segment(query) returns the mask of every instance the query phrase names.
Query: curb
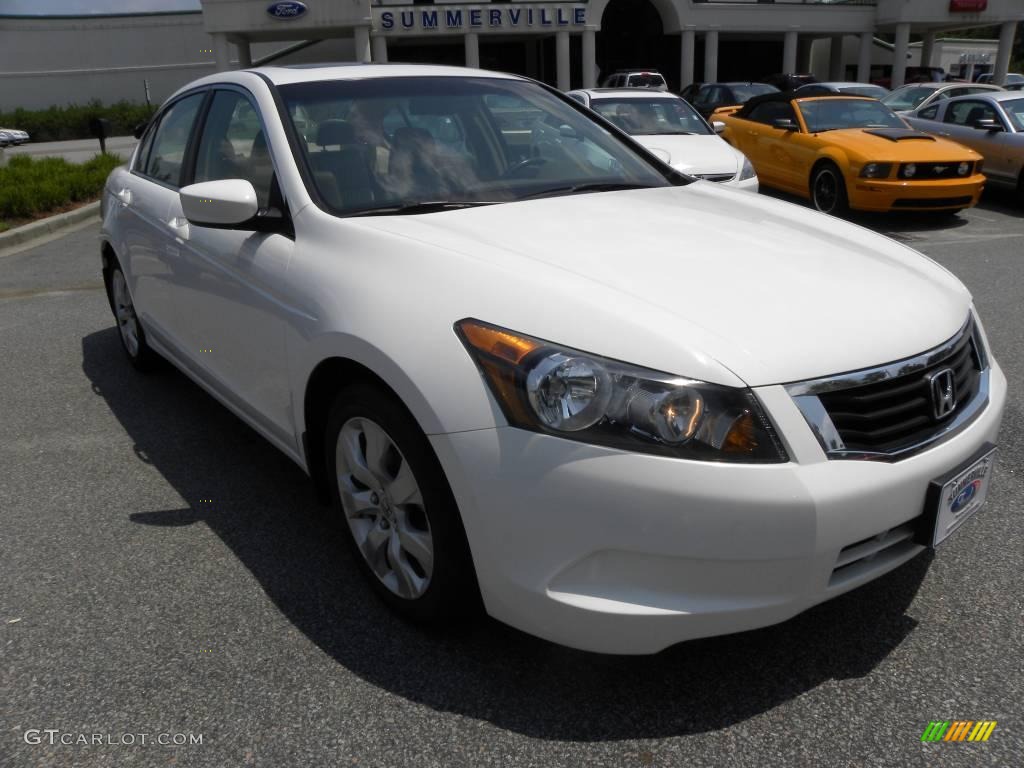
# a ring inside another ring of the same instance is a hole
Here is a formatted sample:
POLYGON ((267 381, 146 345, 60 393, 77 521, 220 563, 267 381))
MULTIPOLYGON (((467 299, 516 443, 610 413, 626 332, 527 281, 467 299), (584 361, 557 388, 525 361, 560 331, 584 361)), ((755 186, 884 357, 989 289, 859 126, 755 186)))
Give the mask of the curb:
POLYGON ((73 227, 94 217, 99 218, 100 201, 95 201, 74 210, 62 213, 0 233, 0 251, 24 245, 38 239, 42 239, 59 231, 73 227))

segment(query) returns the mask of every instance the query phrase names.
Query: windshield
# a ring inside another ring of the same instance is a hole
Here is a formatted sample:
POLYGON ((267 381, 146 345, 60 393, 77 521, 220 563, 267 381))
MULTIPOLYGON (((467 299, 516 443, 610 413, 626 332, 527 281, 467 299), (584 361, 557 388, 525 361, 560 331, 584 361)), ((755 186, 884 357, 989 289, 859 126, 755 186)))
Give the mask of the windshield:
POLYGON ((666 85, 664 78, 659 74, 644 73, 628 76, 627 87, 650 87, 657 88, 666 85))
POLYGON ((1000 102, 1015 131, 1020 132, 1024 132, 1024 97, 1021 98, 1008 100, 1000 102))
POLYGON ((591 101, 591 108, 631 135, 701 134, 706 135, 713 133, 707 124, 694 109, 681 99, 667 98, 596 98, 591 101))
POLYGON ((362 212, 420 212, 425 204, 483 204, 606 188, 666 186, 685 182, 642 155, 614 133, 538 85, 529 82, 481 77, 397 77, 311 82, 282 86, 280 90, 299 139, 300 163, 304 163, 319 196, 331 211, 342 216, 362 212))
POLYGON ((745 103, 753 97, 778 92, 778 89, 772 85, 760 83, 752 83, 750 84, 735 84, 729 86, 733 93, 737 103, 745 103))
POLYGON ((798 104, 809 133, 816 133, 838 129, 857 128, 907 128, 907 124, 889 108, 880 102, 861 98, 850 99, 837 98, 800 102, 798 104))
POLYGON ((904 86, 893 91, 880 100, 893 110, 904 111, 915 109, 919 105, 927 98, 936 92, 935 88, 915 86, 904 86))
POLYGON ((878 99, 882 99, 890 92, 884 87, 867 84, 854 86, 843 86, 838 89, 840 93, 847 95, 864 96, 878 99))

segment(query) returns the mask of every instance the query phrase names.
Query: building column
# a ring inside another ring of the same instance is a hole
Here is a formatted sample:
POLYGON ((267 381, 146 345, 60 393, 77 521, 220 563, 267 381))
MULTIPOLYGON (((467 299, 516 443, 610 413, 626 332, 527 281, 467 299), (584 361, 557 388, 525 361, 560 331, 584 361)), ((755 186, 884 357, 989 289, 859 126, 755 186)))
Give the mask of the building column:
POLYGON ((693 83, 695 79, 695 60, 696 32, 692 29, 682 30, 681 37, 680 89, 684 88, 693 83))
POLYGON ((465 66, 472 68, 480 68, 479 42, 479 37, 478 33, 469 32, 464 34, 465 66))
POLYGON ((830 46, 829 73, 829 78, 834 81, 841 81, 845 79, 843 60, 843 49, 844 37, 841 35, 835 35, 831 37, 830 46))
POLYGON ((582 62, 583 88, 592 88, 596 87, 598 78, 596 56, 596 31, 593 29, 585 29, 582 34, 582 62))
POLYGON ((1006 22, 1001 25, 999 43, 995 65, 993 72, 993 82, 997 85, 1004 85, 1009 66, 1017 22, 1006 22))
POLYGON ((557 86, 559 90, 566 91, 570 89, 570 37, 568 31, 558 31, 556 34, 556 58, 557 86))
POLYGON ((240 69, 250 68, 253 66, 250 42, 247 40, 240 40, 235 43, 238 55, 238 64, 240 69))
POLYGON ((893 55, 892 73, 890 87, 894 89, 903 86, 905 81, 910 30, 910 23, 904 22, 896 25, 893 55))
POLYGON ((717 68, 718 62, 718 50, 719 34, 718 30, 710 30, 705 33, 705 50, 703 82, 710 83, 716 82, 718 78, 717 68))
POLYGON ((797 72, 797 62, 798 34, 795 30, 791 30, 784 33, 783 61, 782 68, 782 73, 793 73, 797 72))
POLYGON ((216 69, 219 73, 231 69, 231 62, 230 45, 225 33, 214 33, 212 36, 212 43, 216 69))
POLYGON ((377 35, 372 38, 372 58, 374 63, 384 63, 388 62, 388 54, 387 37, 377 35))
POLYGON ((365 26, 358 26, 354 28, 354 60, 363 63, 371 63, 371 51, 369 27, 365 26))
POLYGON ((928 31, 923 34, 920 61, 920 65, 926 67, 931 66, 935 39, 936 35, 934 31, 928 31))
POLYGON ((857 66, 857 81, 865 83, 870 82, 871 65, 874 36, 874 32, 864 32, 859 37, 858 61, 857 66))

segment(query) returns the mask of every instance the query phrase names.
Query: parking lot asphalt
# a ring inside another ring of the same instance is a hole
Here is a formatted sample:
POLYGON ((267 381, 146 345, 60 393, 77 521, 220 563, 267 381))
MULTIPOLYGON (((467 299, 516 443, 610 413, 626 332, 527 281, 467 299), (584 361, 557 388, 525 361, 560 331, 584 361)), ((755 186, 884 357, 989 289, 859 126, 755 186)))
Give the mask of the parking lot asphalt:
MULTIPOLYGON (((0 157, 0 165, 4 158, 27 156, 39 158, 46 157, 60 157, 72 163, 83 163, 100 153, 100 144, 97 138, 55 142, 33 142, 18 146, 12 146, 5 149, 0 157)), ((109 137, 106 141, 106 152, 120 155, 124 158, 129 158, 134 150, 137 140, 131 136, 109 137)))
POLYGON ((653 657, 608 657, 561 648, 485 619, 444 630, 408 626, 376 602, 320 511, 302 472, 182 375, 168 369, 146 377, 133 372, 123 357, 99 278, 96 227, 0 260, 0 766, 702 766, 1020 766, 1024 761, 1024 410, 1024 213, 1006 197, 987 193, 982 205, 951 220, 909 216, 854 219, 922 251, 955 272, 971 288, 1011 390, 989 504, 933 555, 924 555, 877 581, 770 629, 681 644, 653 657), (997 720, 989 742, 921 744, 920 736, 930 720, 997 720), (159 734, 201 735, 202 743, 177 747, 152 744, 159 734), (63 734, 103 736, 102 743, 61 745, 63 734), (60 730, 52 746, 45 729, 60 730))

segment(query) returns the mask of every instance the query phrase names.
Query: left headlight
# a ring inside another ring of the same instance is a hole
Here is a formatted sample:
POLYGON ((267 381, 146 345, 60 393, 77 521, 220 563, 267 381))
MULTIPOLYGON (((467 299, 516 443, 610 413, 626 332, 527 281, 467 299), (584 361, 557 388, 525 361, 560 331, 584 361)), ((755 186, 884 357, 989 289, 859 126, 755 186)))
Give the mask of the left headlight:
POLYGON ((455 324, 456 331, 475 361, 510 425, 583 442, 627 450, 695 460, 755 463, 780 463, 789 460, 774 430, 750 389, 728 387, 680 377, 628 364, 537 339, 468 318, 455 324))
POLYGON ((741 169, 734 180, 741 181, 755 178, 756 174, 754 167, 748 158, 744 155, 741 169))

